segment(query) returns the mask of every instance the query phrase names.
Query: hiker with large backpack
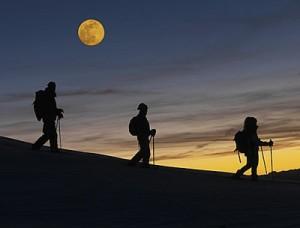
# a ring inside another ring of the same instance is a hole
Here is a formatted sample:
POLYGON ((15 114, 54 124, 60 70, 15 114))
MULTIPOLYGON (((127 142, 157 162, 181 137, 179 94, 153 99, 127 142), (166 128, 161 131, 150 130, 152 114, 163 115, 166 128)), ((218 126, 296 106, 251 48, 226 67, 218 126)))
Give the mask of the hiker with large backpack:
POLYGON ((140 149, 135 155, 129 162, 128 165, 131 166, 135 166, 142 158, 142 166, 146 168, 149 167, 150 151, 149 143, 150 143, 149 137, 151 136, 154 137, 156 133, 155 129, 150 130, 150 126, 148 121, 146 117, 148 110, 148 108, 146 104, 142 103, 140 104, 139 104, 137 110, 138 108, 139 112, 137 116, 133 117, 130 121, 129 126, 129 130, 130 134, 137 137, 138 142, 140 149))
POLYGON ((39 150, 49 139, 50 143, 50 148, 51 152, 59 152, 57 141, 56 123, 56 119, 59 121, 63 116, 63 110, 58 108, 57 107, 55 98, 56 96, 56 86, 55 82, 49 82, 47 88, 44 90, 37 91, 36 94, 35 101, 33 102, 35 115, 38 121, 43 121, 43 134, 32 146, 32 150, 39 150))
POLYGON ((244 127, 242 131, 237 132, 234 139, 236 144, 236 150, 238 153, 242 153, 246 155, 247 161, 246 165, 244 166, 235 173, 233 177, 236 179, 240 179, 240 178, 247 170, 251 168, 252 176, 252 180, 255 181, 258 179, 257 173, 257 169, 259 161, 259 157, 258 153, 260 145, 261 146, 268 146, 272 147, 273 146, 273 142, 271 139, 269 142, 265 142, 260 140, 257 134, 257 119, 253 117, 247 117, 244 122, 244 127))

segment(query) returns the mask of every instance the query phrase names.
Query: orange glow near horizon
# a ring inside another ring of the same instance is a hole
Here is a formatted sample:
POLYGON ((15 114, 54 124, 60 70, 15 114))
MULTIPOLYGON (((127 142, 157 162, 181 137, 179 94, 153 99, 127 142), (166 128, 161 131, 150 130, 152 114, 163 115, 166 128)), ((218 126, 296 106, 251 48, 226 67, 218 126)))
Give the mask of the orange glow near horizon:
MULTIPOLYGON (((242 153, 241 156, 242 163, 239 162, 237 154, 232 151, 231 154, 211 156, 211 155, 204 156, 202 155, 193 155, 189 157, 181 158, 159 159, 155 160, 157 165, 200 170, 218 171, 233 173, 238 169, 245 165, 246 161, 246 157, 242 153)), ((295 147, 283 149, 284 148, 276 149, 276 145, 273 149, 273 167, 276 172, 289 170, 296 169, 300 169, 300 147, 295 147)), ((264 147, 264 152, 268 173, 271 171, 271 159, 270 150, 268 147, 264 147)), ((124 151, 120 156, 116 155, 112 155, 122 158, 129 159, 134 155, 137 150, 137 147, 131 151, 124 151)), ((265 174, 265 171, 261 151, 259 153, 260 158, 259 160, 258 173, 261 175, 265 174)), ((169 149, 165 149, 156 148, 155 155, 157 158, 161 157, 161 153, 166 154, 165 150, 170 151, 169 149)), ((174 149, 173 147, 172 153, 176 154, 189 149, 180 148, 174 149)), ((99 154, 101 154, 91 147, 86 149, 86 151, 92 151, 99 154)), ((151 158, 150 162, 152 163, 152 149, 151 152, 151 158)), ((250 170, 245 173, 250 175, 250 170)), ((107 155, 111 155, 113 154, 104 153, 107 155)))
MULTIPOLYGON (((234 173, 238 169, 245 165, 246 161, 245 156, 241 154, 242 163, 239 163, 237 154, 233 152, 235 147, 231 133, 222 141, 218 141, 207 139, 201 139, 193 141, 184 140, 172 142, 172 138, 162 140, 162 136, 158 135, 156 141, 156 151, 155 149, 156 164, 166 166, 204 170, 218 171, 234 173)), ((115 138, 111 140, 105 140, 96 137, 95 141, 82 141, 78 135, 72 135, 73 132, 78 133, 77 131, 64 132, 63 139, 63 148, 79 151, 88 152, 129 159, 135 154, 138 149, 136 138, 125 134, 124 138, 115 138)), ((290 138, 280 138, 270 134, 259 134, 262 140, 269 141, 266 135, 270 135, 274 140, 275 144, 273 150, 273 157, 274 171, 282 171, 300 168, 300 140, 295 139, 298 137, 290 138)), ((35 132, 25 137, 18 135, 8 135, 8 137, 21 139, 28 142, 34 142, 36 138, 40 133, 35 132)), ((271 171, 270 151, 268 147, 264 147, 264 153, 268 171, 271 171)), ((258 173, 261 175, 265 173, 261 152, 259 152, 260 157, 259 162, 258 173)), ((80 135, 85 135, 85 132, 79 132, 80 135)), ((151 146, 151 157, 152 155, 152 144, 151 146)), ((251 174, 248 170, 247 174, 251 174)))
MULTIPOLYGON (((233 173, 238 169, 245 165, 246 161, 246 157, 243 155, 241 155, 242 163, 239 163, 238 159, 237 154, 232 153, 232 155, 220 156, 221 157, 201 158, 203 157, 195 158, 188 158, 181 160, 177 159, 158 162, 156 163, 163 165, 175 167, 189 168, 196 169, 216 171, 221 171, 233 173)), ((298 146, 297 148, 285 149, 281 149, 277 150, 275 147, 273 150, 273 168, 276 172, 289 170, 296 169, 300 169, 300 149, 298 146)), ((268 172, 272 171, 271 170, 271 159, 270 150, 267 148, 265 148, 264 153, 265 158, 268 172)), ((259 155, 260 157, 258 171, 259 174, 265 174, 265 171, 261 153, 260 151, 259 155)), ((249 170, 246 174, 250 174, 249 170)))
MULTIPOLYGON (((237 155, 234 154, 226 156, 211 158, 192 158, 181 160, 178 159, 174 160, 169 160, 158 162, 158 164, 163 165, 174 167, 188 168, 202 170, 218 171, 234 173, 235 172, 244 165, 245 165, 246 159, 243 155, 241 156, 242 160, 242 163, 239 163, 237 155)), ((299 169, 300 167, 299 161, 300 157, 299 153, 296 151, 279 151, 273 150, 273 157, 274 171, 278 172, 283 171, 294 169, 299 169), (290 155, 295 159, 288 158, 290 155), (288 157, 286 154, 284 153, 288 153, 288 157)), ((271 170, 270 159, 270 155, 269 151, 265 151, 264 155, 265 154, 267 169, 269 173, 271 170)), ((258 170, 258 174, 265 174, 262 157, 260 153, 260 160, 258 170)), ((246 173, 250 174, 250 170, 246 173)))

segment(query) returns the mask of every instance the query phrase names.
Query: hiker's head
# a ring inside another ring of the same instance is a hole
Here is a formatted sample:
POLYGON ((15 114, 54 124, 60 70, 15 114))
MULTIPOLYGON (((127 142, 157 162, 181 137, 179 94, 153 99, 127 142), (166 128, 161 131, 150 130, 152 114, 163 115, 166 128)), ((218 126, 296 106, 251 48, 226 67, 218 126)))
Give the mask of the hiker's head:
POLYGON ((146 104, 142 103, 141 102, 138 106, 137 110, 138 110, 141 112, 139 113, 146 116, 147 115, 148 107, 146 104))
POLYGON ((51 81, 50 81, 47 86, 48 90, 53 91, 51 92, 55 92, 56 86, 55 82, 51 81))
POLYGON ((254 117, 247 117, 244 122, 244 130, 248 131, 249 132, 256 132, 257 128, 258 128, 257 123, 257 119, 254 117))
POLYGON ((56 97, 56 94, 55 89, 56 91, 56 86, 55 82, 51 81, 50 81, 47 86, 46 90, 48 94, 54 97, 56 97))

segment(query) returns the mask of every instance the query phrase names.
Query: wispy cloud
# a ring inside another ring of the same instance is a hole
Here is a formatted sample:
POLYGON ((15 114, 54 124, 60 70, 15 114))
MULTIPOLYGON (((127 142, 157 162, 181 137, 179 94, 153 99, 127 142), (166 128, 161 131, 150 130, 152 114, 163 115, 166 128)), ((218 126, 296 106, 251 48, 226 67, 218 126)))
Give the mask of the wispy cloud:
MULTIPOLYGON (((58 93, 58 97, 66 97, 87 96, 101 96, 116 95, 120 95, 122 96, 127 95, 127 96, 131 95, 152 94, 157 94, 160 92, 151 91, 131 90, 111 89, 74 89, 76 90, 71 90, 59 91, 58 93)), ((1 96, 0 101, 1 103, 16 102, 28 100, 33 100, 35 96, 35 92, 31 93, 26 92, 22 93, 15 93, 5 94, 1 96)))
POLYGON ((194 153, 194 151, 190 151, 186 152, 173 154, 168 154, 156 156, 155 160, 156 159, 158 161, 170 160, 181 159, 191 157, 194 153))
POLYGON ((38 130, 38 127, 35 122, 29 121, 18 121, 20 122, 15 122, 4 124, 0 124, 0 129, 1 134, 6 135, 29 135, 38 130))
POLYGON ((229 151, 213 152, 205 154, 202 154, 199 156, 204 157, 221 157, 230 155, 234 154, 234 150, 229 150, 229 151))

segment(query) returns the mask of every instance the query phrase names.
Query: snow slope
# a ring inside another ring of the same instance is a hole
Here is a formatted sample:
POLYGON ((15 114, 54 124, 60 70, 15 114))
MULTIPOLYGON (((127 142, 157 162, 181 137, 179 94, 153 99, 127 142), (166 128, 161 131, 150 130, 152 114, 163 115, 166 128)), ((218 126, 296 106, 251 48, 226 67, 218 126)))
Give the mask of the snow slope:
MULTIPOLYGON (((105 228, 116 227, 158 228, 163 227, 198 227, 300 227, 300 185, 297 181, 287 182, 272 180, 268 177, 263 177, 258 183, 247 180, 237 181, 230 178, 231 174, 162 167, 146 169, 138 167, 128 167, 126 160, 105 156, 73 151, 65 151, 60 154, 52 154, 45 148, 41 151, 31 151, 31 144, 1 137, 0 142, 0 227, 44 227, 101 227, 105 228)), ((286 177, 281 175, 281 180, 286 177)))

